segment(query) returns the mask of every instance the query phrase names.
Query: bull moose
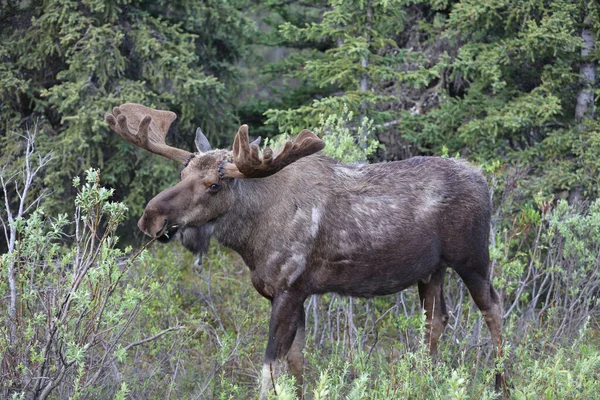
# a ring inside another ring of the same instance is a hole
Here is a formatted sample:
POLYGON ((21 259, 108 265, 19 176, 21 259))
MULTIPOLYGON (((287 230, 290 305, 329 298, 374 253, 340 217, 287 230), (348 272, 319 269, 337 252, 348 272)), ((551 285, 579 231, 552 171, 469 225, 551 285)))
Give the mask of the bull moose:
MULTIPOLYGON (((257 144, 249 142, 248 127, 242 124, 235 138, 232 150, 211 149, 205 136, 198 130, 196 140, 198 152, 194 153, 166 145, 165 137, 177 114, 130 103, 115 108, 104 117, 111 128, 135 146, 184 164, 180 182, 151 199, 137 225, 149 237, 172 237, 177 230, 196 229, 205 238, 211 235, 223 245, 239 253, 250 270, 252 284, 272 305, 268 341, 264 358, 260 398, 266 399, 275 379, 287 369, 294 377, 302 396, 303 352, 305 341, 305 301, 309 295, 331 292, 349 296, 370 297, 395 293, 416 283, 426 315, 426 339, 433 354, 447 322, 447 313, 443 295, 444 273, 449 266, 459 274, 485 319, 498 355, 501 350, 501 305, 499 297, 492 285, 488 244, 490 227, 491 207, 487 183, 481 172, 461 160, 435 157, 415 157, 402 161, 372 164, 344 164, 318 153, 324 148, 324 142, 310 130, 304 130, 277 153, 267 147, 261 152, 257 144)), ((496 389, 500 388, 502 377, 500 373, 496 377, 496 389)))

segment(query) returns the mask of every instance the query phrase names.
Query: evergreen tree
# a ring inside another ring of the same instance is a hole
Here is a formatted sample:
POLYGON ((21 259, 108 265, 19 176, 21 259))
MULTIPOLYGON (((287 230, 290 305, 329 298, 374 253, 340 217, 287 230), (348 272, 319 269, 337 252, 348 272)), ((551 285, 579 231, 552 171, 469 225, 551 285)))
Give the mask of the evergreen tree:
POLYGON ((201 126, 214 144, 225 144, 234 133, 238 122, 233 112, 239 90, 239 75, 235 64, 246 55, 248 42, 255 31, 255 23, 246 16, 250 1, 240 0, 195 2, 187 0, 169 1, 91 0, 45 0, 40 2, 10 1, 0 9, 0 136, 3 148, 3 163, 20 151, 13 146, 15 136, 10 133, 37 123, 43 135, 37 136, 41 153, 51 149, 55 157, 45 182, 53 191, 71 196, 70 178, 89 166, 102 167, 103 181, 117 188, 117 197, 134 207, 133 215, 139 214, 146 200, 176 177, 171 163, 138 150, 110 132, 103 120, 104 113, 124 102, 139 102, 152 107, 172 110, 178 114, 178 125, 168 138, 177 145, 192 149, 194 127, 201 126))
POLYGON ((591 41, 597 41, 600 23, 597 4, 583 1, 579 2, 553 0, 549 1, 463 1, 453 4, 444 25, 443 35, 459 45, 458 55, 450 64, 449 85, 439 108, 430 111, 427 115, 420 114, 405 116, 406 123, 399 127, 399 134, 410 138, 419 144, 423 150, 438 152, 445 146, 453 153, 458 152, 478 162, 497 160, 530 168, 528 188, 536 192, 542 188, 546 195, 578 187, 588 196, 598 196, 597 173, 599 165, 596 156, 591 156, 590 147, 597 149, 597 123, 588 117, 586 122, 576 118, 575 107, 579 93, 583 87, 591 83, 581 81, 580 64, 586 62, 597 65, 599 53, 591 53, 582 59, 581 52, 583 44, 581 36, 584 25, 594 27, 591 41))
POLYGON ((314 82, 287 76, 286 72, 297 67, 298 60, 303 58, 304 52, 324 51, 333 47, 336 44, 327 38, 320 40, 288 40, 279 31, 280 26, 287 23, 297 26, 319 22, 327 4, 327 0, 307 0, 300 2, 283 2, 279 0, 262 0, 256 4, 254 17, 258 22, 259 31, 254 40, 253 50, 243 62, 242 71, 246 78, 242 96, 243 100, 236 111, 242 121, 250 126, 252 135, 272 137, 281 133, 275 124, 265 124, 267 118, 265 111, 272 109, 295 109, 312 101, 315 96, 322 97, 331 94, 331 87, 320 87, 314 82))
POLYGON ((409 52, 400 49, 394 39, 398 33, 403 32, 405 15, 403 9, 404 1, 398 0, 384 1, 362 0, 347 1, 330 0, 320 22, 298 26, 288 22, 281 25, 279 30, 283 38, 290 42, 329 42, 330 46, 324 49, 310 48, 294 55, 285 61, 284 70, 286 78, 300 80, 302 84, 326 90, 327 95, 313 99, 294 109, 274 109, 267 111, 268 123, 276 123, 282 131, 295 132, 313 123, 321 113, 327 115, 341 113, 345 105, 360 118, 368 116, 380 123, 390 119, 395 115, 375 108, 375 105, 394 101, 385 91, 385 86, 389 81, 410 80, 415 81, 423 77, 411 77, 396 68, 409 56, 409 52))
POLYGON ((599 57, 596 45, 600 29, 599 7, 596 2, 555 0, 537 1, 504 0, 420 1, 330 0, 319 22, 302 25, 282 24, 279 32, 289 41, 331 41, 334 45, 324 50, 315 47, 295 53, 279 64, 286 67, 284 76, 295 79, 307 88, 315 86, 329 90, 326 96, 316 92, 300 106, 267 110, 268 121, 288 132, 311 126, 318 115, 340 114, 341 104, 348 104, 355 115, 372 117, 380 141, 388 146, 384 159, 396 159, 418 154, 459 154, 477 163, 489 163, 496 160, 503 164, 519 165, 530 169, 528 188, 535 192, 542 188, 547 195, 573 189, 586 197, 598 195, 598 121, 594 117, 594 93, 598 93, 595 72, 599 57))

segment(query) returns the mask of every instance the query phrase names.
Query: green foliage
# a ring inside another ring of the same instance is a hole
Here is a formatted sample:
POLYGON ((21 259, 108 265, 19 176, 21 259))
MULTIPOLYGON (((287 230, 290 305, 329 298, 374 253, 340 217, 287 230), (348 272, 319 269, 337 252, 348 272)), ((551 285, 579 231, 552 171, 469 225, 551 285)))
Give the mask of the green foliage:
MULTIPOLYGON (((79 178, 73 179, 78 192, 73 223, 63 213, 55 218, 46 216, 42 208, 35 210, 29 217, 15 221, 18 238, 14 252, 2 255, 2 275, 12 274, 18 288, 15 319, 6 318, 0 328, 4 361, 2 368, 3 384, 0 389, 3 395, 44 397, 55 390, 80 398, 105 392, 98 384, 98 380, 115 360, 124 362, 127 358, 127 350, 134 345, 122 346, 121 341, 132 320, 139 311, 140 305, 154 294, 149 290, 150 276, 142 277, 133 285, 122 284, 139 253, 132 257, 130 246, 124 250, 117 248, 118 238, 115 234, 117 226, 124 221, 128 210, 124 204, 109 201, 113 191, 100 186, 99 170, 88 169, 84 185, 79 178), (75 241, 71 247, 63 244, 64 233, 70 224, 74 225, 75 241)), ((2 286, 2 298, 13 300, 14 295, 7 286, 2 286)), ((126 383, 122 381, 117 397, 124 397, 128 390, 126 383)), ((4 315, 8 315, 8 301, 3 301, 0 305, 4 315)))
MULTIPOLYGON (((322 138, 326 145, 323 152, 329 156, 341 162, 349 163, 352 162, 366 162, 368 157, 373 155, 382 145, 375 139, 371 133, 372 122, 368 118, 364 118, 358 129, 352 126, 355 119, 353 114, 345 105, 340 114, 330 114, 326 119, 325 115, 321 115, 318 124, 314 127, 313 131, 322 138)), ((283 142, 290 139, 288 135, 279 135, 272 138, 266 138, 264 142, 264 146, 279 148, 283 145, 283 142)))
POLYGON ((115 187, 117 198, 127 200, 134 208, 134 215, 140 213, 144 200, 174 181, 173 165, 136 149, 111 132, 102 117, 115 106, 127 102, 143 103, 151 107, 170 109, 178 114, 178 124, 169 139, 177 145, 191 150, 195 126, 201 126, 215 145, 228 143, 236 128, 237 120, 233 112, 238 89, 238 74, 234 63, 247 53, 247 43, 255 30, 255 25, 244 12, 249 3, 243 0, 199 2, 192 1, 158 2, 49 0, 41 2, 11 1, 6 7, 0 26, 0 116, 0 144, 8 147, 14 139, 10 132, 38 120, 43 135, 37 138, 40 150, 54 152, 56 161, 46 173, 45 184, 63 196, 64 202, 47 204, 48 210, 59 210, 71 202, 76 193, 69 189, 68 180, 83 169, 93 166, 102 168, 105 181, 115 187))
POLYGON ((403 30, 404 11, 405 1, 343 1, 331 0, 320 21, 299 26, 287 21, 279 27, 280 33, 285 40, 292 43, 302 41, 326 41, 338 43, 321 51, 311 49, 285 60, 280 71, 284 71, 285 78, 302 80, 303 84, 331 91, 342 91, 342 93, 315 99, 298 107, 285 109, 271 109, 266 112, 267 123, 275 124, 284 132, 296 132, 311 125, 321 114, 327 116, 341 113, 344 107, 357 114, 368 115, 378 122, 390 118, 390 113, 375 110, 373 105, 392 99, 376 89, 381 83, 391 80, 409 80, 417 85, 423 74, 410 75, 398 71, 396 67, 400 61, 412 56, 399 48, 393 37, 403 30))
POLYGON ((515 370, 515 383, 513 398, 518 399, 532 399, 537 398, 560 399, 564 398, 573 399, 597 397, 597 387, 593 381, 598 379, 600 364, 600 354, 597 349, 593 350, 589 345, 586 335, 589 331, 584 328, 579 336, 571 345, 567 345, 550 354, 541 354, 544 358, 534 359, 528 356, 535 352, 532 343, 524 343, 515 350, 516 355, 522 362, 518 370, 515 370))
MULTIPOLYGON (((583 149, 593 143, 597 133, 596 120, 589 120, 583 126, 575 117, 576 98, 582 87, 577 67, 580 61, 582 21, 587 17, 595 27, 599 24, 598 6, 595 2, 543 1, 461 1, 453 5, 441 36, 459 45, 457 55, 448 65, 447 91, 443 93, 438 107, 430 110, 426 115, 405 113, 405 123, 399 126, 398 134, 417 144, 423 150, 439 153, 445 145, 451 153, 458 152, 482 163, 496 160, 532 168, 529 195, 543 189, 545 194, 552 194, 564 190, 576 189, 593 198, 597 196, 597 181, 590 172, 598 169, 597 158, 590 157, 583 149)), ((594 53, 588 60, 598 61, 598 54, 594 53)), ((595 42, 599 40, 596 29, 594 36, 595 42)))
POLYGON ((285 45, 307 44, 269 69, 273 82, 283 79, 297 82, 305 90, 312 90, 313 97, 302 97, 302 104, 290 102, 274 103, 266 112, 267 122, 289 133, 310 127, 320 116, 339 115, 345 104, 357 115, 373 119, 372 131, 387 148, 378 155, 391 160, 418 154, 459 154, 481 164, 497 161, 530 169, 529 196, 542 189, 545 195, 576 189, 585 199, 598 196, 597 172, 600 168, 597 157, 598 121, 592 117, 582 121, 575 118, 575 105, 580 91, 584 88, 579 71, 580 62, 592 62, 597 66, 599 58, 598 50, 585 57, 581 57, 582 29, 589 29, 595 42, 599 41, 600 10, 596 2, 571 2, 563 0, 531 1, 490 1, 469 0, 454 2, 420 1, 329 1, 321 17, 282 22, 278 27, 285 45))
POLYGON ((542 325, 547 324, 548 328, 545 334, 548 340, 556 340, 564 336, 575 336, 577 331, 591 318, 595 318, 595 311, 600 303, 598 292, 600 281, 597 276, 598 264, 598 244, 600 228, 600 201, 596 200, 588 206, 571 206, 564 200, 560 201, 553 207, 551 203, 538 199, 538 209, 528 207, 523 210, 520 217, 513 220, 513 225, 504 227, 502 233, 498 232, 490 251, 495 266, 496 274, 494 281, 496 288, 501 291, 505 300, 505 317, 510 323, 519 325, 518 319, 525 315, 542 325))
POLYGON ((361 124, 354 133, 348 125, 353 119, 353 113, 344 105, 341 115, 331 114, 326 119, 324 115, 320 116, 319 124, 315 129, 315 133, 322 137, 325 143, 324 152, 331 157, 344 163, 360 161, 364 162, 371 155, 377 150, 380 145, 376 139, 372 138, 370 134, 372 123, 368 118, 363 119, 361 124))

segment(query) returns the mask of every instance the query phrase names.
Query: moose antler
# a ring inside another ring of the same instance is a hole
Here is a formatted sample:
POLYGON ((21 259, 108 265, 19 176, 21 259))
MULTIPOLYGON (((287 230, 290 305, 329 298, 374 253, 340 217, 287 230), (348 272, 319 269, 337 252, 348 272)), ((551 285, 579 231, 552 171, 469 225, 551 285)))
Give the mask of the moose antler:
POLYGON ((131 103, 127 103, 113 109, 113 114, 109 113, 105 114, 105 119, 111 129, 136 146, 154 153, 179 162, 183 165, 192 153, 177 148, 166 145, 165 138, 171 124, 177 117, 175 113, 168 111, 157 110, 149 108, 140 104, 131 103))
POLYGON ((229 163, 224 163, 219 166, 219 174, 225 178, 260 178, 272 175, 301 158, 315 153, 321 150, 325 147, 325 143, 317 136, 312 132, 308 130, 304 130, 295 138, 293 142, 287 141, 279 154, 273 159, 273 151, 268 147, 263 150, 262 158, 259 154, 259 146, 253 143, 249 145, 248 129, 248 125, 242 125, 239 129, 234 141, 233 148, 233 164, 229 163))

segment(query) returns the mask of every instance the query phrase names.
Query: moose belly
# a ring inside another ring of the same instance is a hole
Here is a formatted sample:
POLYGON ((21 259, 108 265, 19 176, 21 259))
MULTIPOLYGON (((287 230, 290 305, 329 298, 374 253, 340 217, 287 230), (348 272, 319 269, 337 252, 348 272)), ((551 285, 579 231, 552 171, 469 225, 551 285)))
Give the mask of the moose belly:
POLYGON ((335 251, 331 256, 317 261, 313 277, 319 292, 334 292, 344 295, 360 297, 369 297, 394 293, 404 289, 427 277, 439 267, 440 261, 441 246, 439 241, 435 239, 430 239, 419 243, 398 241, 394 243, 384 243, 377 249, 365 249, 348 252, 335 251))

